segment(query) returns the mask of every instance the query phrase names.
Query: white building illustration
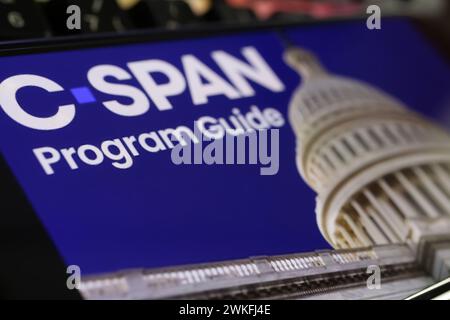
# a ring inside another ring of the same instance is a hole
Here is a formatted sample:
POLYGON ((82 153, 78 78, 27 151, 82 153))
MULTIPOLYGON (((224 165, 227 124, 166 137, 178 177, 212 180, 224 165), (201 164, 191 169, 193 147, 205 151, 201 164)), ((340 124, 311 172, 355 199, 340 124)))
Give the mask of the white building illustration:
POLYGON ((301 177, 318 193, 316 211, 319 228, 326 239, 336 248, 353 248, 394 243, 417 244, 423 235, 450 234, 450 135, 441 128, 408 109, 400 101, 377 89, 361 82, 328 73, 312 54, 302 49, 293 47, 286 50, 285 61, 301 75, 302 83, 293 95, 289 108, 289 119, 297 138, 296 160, 301 177))

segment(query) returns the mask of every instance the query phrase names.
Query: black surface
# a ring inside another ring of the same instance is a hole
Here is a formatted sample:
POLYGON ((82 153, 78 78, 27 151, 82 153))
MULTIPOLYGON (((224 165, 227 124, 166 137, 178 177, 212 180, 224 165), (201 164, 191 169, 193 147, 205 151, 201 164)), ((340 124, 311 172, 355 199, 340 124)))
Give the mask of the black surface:
POLYGON ((67 275, 65 271, 65 265, 27 200, 24 194, 4 160, 0 156, 0 169, 1 175, 0 192, 1 196, 0 207, 1 218, 0 227, 0 298, 5 299, 80 299, 81 297, 76 290, 68 290, 66 284, 67 275))
POLYGON ((6 3, 0 1, 0 40, 43 37, 48 33, 48 28, 43 13, 35 3, 27 0, 17 0, 10 3, 6 2, 6 3))

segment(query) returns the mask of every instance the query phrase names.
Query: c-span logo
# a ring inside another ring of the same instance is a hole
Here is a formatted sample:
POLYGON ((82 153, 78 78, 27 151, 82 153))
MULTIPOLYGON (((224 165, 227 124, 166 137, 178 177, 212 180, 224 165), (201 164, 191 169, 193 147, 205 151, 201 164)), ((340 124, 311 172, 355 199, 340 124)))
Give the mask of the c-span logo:
POLYGON ((224 51, 220 50, 211 52, 211 57, 226 77, 219 75, 194 55, 188 54, 180 57, 182 70, 177 69, 173 64, 159 59, 152 59, 128 62, 125 67, 109 64, 96 65, 90 68, 87 73, 88 86, 84 85, 69 89, 74 99, 74 103, 65 105, 55 105, 53 114, 46 117, 38 116, 28 111, 39 107, 39 103, 34 106, 22 106, 17 98, 19 91, 27 90, 31 87, 36 87, 49 94, 68 90, 56 81, 36 74, 25 74, 15 75, 3 80, 0 84, 0 105, 4 112, 12 119, 23 126, 38 130, 56 130, 68 126, 76 116, 77 105, 97 102, 95 91, 112 96, 110 100, 102 101, 101 105, 113 113, 125 117, 135 117, 147 113, 152 106, 159 111, 165 111, 173 109, 171 98, 188 91, 194 105, 203 105, 208 103, 210 97, 220 95, 232 100, 254 96, 255 91, 251 84, 257 84, 273 92, 280 92, 285 89, 284 85, 257 50, 253 47, 243 47, 241 52, 244 59, 238 58, 224 51), (156 81, 154 75, 163 74, 167 80, 163 83, 156 81), (135 78, 139 84, 139 88, 124 82, 135 78), (130 102, 126 105, 113 97, 126 97, 130 102))

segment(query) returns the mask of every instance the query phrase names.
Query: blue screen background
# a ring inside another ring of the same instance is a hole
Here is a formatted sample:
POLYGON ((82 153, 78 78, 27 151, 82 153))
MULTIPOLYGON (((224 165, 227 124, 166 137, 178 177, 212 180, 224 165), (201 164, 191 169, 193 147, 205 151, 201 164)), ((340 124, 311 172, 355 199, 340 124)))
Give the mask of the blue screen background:
MULTIPOLYGON (((77 105, 76 119, 68 126, 59 130, 46 132, 29 129, 12 121, 4 112, 0 111, 0 149, 67 264, 79 265, 83 273, 98 273, 138 267, 155 267, 242 258, 252 256, 294 253, 330 248, 317 228, 315 213, 315 194, 301 179, 295 165, 295 138, 288 122, 280 131, 280 170, 275 176, 259 176, 259 166, 242 165, 224 166, 191 165, 175 166, 170 160, 170 152, 142 154, 129 170, 117 170, 108 162, 96 167, 83 167, 77 171, 59 170, 56 175, 46 176, 30 150, 46 145, 58 148, 99 143, 104 140, 182 125, 190 126, 200 116, 226 117, 234 106, 245 112, 253 105, 278 108, 285 116, 292 92, 302 80, 282 60, 283 46, 277 34, 271 31, 258 31, 225 36, 46 53, 6 57, 0 57, 0 81, 10 76, 23 73, 36 74, 50 78, 68 90, 50 95, 40 89, 30 88, 21 91, 18 98, 30 113, 43 116, 52 114, 56 105, 75 103, 69 89, 88 85, 86 73, 93 65, 111 64, 126 68, 126 62, 156 58, 166 60, 181 70, 180 55, 193 54, 219 74, 223 75, 210 56, 211 51, 220 49, 239 57, 242 46, 255 46, 287 88, 284 92, 274 93, 255 84, 256 96, 237 100, 230 100, 222 96, 211 97, 207 105, 193 106, 187 89, 182 95, 170 98, 175 109, 161 113, 153 106, 143 116, 126 118, 114 114, 101 106, 101 102, 112 98, 95 90, 96 103, 77 105)), ((331 72, 366 81, 397 97, 414 109, 447 126, 450 112, 450 70, 445 62, 408 21, 400 19, 385 19, 381 30, 369 31, 362 21, 290 28, 285 32, 293 42, 314 52, 331 72)), ((126 82, 140 87, 135 79, 126 82)))

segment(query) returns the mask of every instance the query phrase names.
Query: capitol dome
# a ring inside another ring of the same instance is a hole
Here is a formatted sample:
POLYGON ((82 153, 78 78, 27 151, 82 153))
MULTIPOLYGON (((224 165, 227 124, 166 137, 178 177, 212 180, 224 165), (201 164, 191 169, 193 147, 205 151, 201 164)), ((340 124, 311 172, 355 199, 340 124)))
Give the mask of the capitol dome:
POLYGON ((297 138, 296 163, 302 177, 317 193, 317 218, 320 229, 327 240, 336 248, 349 248, 401 242, 414 242, 418 236, 418 226, 440 225, 443 218, 447 229, 450 215, 450 137, 447 132, 410 110, 397 99, 363 82, 333 75, 327 72, 312 54, 302 49, 292 47, 286 50, 285 61, 301 75, 302 83, 293 94, 289 107, 289 120, 297 138))

